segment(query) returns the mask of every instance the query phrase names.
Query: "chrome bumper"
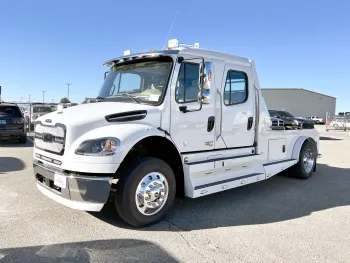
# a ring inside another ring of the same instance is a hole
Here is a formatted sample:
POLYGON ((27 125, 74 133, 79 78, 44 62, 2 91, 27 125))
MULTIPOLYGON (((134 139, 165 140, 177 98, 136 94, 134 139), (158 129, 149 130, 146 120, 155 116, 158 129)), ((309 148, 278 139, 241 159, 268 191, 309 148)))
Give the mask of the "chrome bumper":
POLYGON ((35 159, 33 163, 34 175, 36 181, 37 187, 43 194, 59 203, 71 208, 86 211, 100 211, 108 199, 113 178, 112 177, 90 176, 82 176, 64 172, 52 166, 48 166, 40 163, 35 159), (54 185, 55 174, 65 177, 66 187, 62 188, 54 185))

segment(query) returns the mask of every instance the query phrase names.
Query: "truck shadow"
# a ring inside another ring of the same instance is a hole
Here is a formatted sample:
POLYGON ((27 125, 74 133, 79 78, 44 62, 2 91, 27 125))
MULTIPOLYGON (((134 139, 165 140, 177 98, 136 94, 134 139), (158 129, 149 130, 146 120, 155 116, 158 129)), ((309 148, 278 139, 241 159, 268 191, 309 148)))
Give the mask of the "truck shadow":
POLYGON ((21 160, 17 158, 13 157, 0 157, 0 174, 10 172, 16 171, 20 171, 24 169, 25 167, 25 163, 21 160))
POLYGON ((15 147, 19 148, 26 147, 33 147, 34 143, 33 145, 34 137, 32 136, 27 136, 27 142, 24 144, 22 144, 18 143, 18 140, 12 139, 8 140, 0 141, 0 147, 9 147, 13 148, 15 147))
POLYGON ((6 249, 0 249, 0 262, 32 262, 39 263, 46 262, 55 263, 78 262, 82 263, 97 262, 153 262, 157 263, 162 262, 178 262, 178 261, 157 245, 153 243, 146 241, 134 239, 113 239, 111 240, 99 240, 84 242, 69 243, 27 247, 22 247, 6 249))
MULTIPOLYGON (((337 207, 350 205, 350 196, 349 192, 350 184, 350 169, 341 168, 328 166, 323 164, 318 164, 317 171, 309 180, 301 180, 285 176, 275 176, 268 180, 258 183, 195 199, 177 200, 172 211, 165 220, 168 224, 159 224, 144 228, 145 231, 169 231, 169 224, 174 226, 179 231, 187 231, 232 226, 253 225, 280 222, 310 215, 311 213, 337 207)), ((108 206, 100 213, 93 213, 94 216, 108 223, 120 227, 131 228, 116 216, 116 211, 108 206)))

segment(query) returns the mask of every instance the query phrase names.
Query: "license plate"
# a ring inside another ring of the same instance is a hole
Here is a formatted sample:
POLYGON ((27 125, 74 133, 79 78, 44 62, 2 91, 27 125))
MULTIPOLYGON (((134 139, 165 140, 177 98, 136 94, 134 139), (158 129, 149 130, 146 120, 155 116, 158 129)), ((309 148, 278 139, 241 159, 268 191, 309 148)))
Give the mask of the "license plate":
POLYGON ((62 175, 58 174, 55 173, 54 176, 54 185, 55 185, 63 189, 67 188, 66 187, 66 177, 62 175))
POLYGON ((0 124, 6 124, 6 120, 0 120, 0 124))

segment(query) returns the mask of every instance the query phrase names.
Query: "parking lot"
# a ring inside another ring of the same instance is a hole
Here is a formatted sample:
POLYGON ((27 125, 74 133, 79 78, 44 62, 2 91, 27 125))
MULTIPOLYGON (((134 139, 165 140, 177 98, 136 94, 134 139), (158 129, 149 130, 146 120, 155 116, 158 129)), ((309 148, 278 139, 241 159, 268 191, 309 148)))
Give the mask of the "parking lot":
POLYGON ((32 162, 33 140, 31 136, 25 146, 12 142, 2 142, 0 148, 0 262, 169 262, 350 262, 350 133, 341 131, 325 131, 325 126, 318 126, 321 133, 321 151, 323 158, 319 160, 317 171, 310 179, 305 181, 283 176, 276 176, 263 182, 196 199, 178 200, 170 216, 158 224, 142 229, 134 229, 122 222, 110 206, 105 207, 102 213, 89 213, 70 209, 52 201, 37 191, 32 172, 32 162))

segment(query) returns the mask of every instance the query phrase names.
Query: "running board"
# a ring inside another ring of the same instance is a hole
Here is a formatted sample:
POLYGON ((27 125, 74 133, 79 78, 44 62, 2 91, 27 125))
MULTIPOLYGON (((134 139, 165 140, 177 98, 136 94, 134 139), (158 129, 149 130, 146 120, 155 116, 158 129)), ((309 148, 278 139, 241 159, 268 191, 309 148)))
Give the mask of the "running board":
POLYGON ((266 176, 266 180, 267 179, 275 175, 292 166, 296 164, 297 164, 298 161, 295 159, 290 159, 288 160, 279 161, 277 162, 267 163, 263 165, 265 172, 266 176))
POLYGON ((297 160, 293 159, 283 160, 264 164, 256 160, 252 162, 251 158, 253 158, 248 156, 241 159, 236 158, 230 160, 233 162, 230 167, 222 167, 212 168, 211 163, 207 162, 204 163, 200 162, 193 164, 185 164, 185 195, 191 198, 195 198, 230 189, 235 188, 267 179, 296 164, 297 160), (241 162, 244 159, 251 161, 245 165, 241 162))

